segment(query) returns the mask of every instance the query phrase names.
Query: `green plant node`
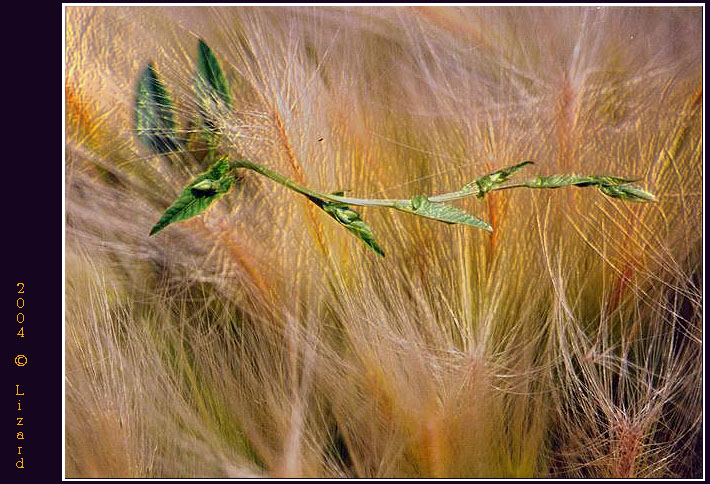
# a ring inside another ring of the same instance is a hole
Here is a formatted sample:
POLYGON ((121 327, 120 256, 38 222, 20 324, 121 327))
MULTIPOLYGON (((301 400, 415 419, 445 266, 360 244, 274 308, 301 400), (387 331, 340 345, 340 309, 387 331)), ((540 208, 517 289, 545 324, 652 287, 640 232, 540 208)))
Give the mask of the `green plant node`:
POLYGON ((528 165, 535 164, 531 161, 527 160, 518 164, 507 167, 484 176, 477 179, 475 181, 464 186, 463 190, 470 189, 474 183, 478 190, 476 197, 480 199, 484 198, 485 194, 489 193, 495 186, 500 185, 521 169, 528 165))

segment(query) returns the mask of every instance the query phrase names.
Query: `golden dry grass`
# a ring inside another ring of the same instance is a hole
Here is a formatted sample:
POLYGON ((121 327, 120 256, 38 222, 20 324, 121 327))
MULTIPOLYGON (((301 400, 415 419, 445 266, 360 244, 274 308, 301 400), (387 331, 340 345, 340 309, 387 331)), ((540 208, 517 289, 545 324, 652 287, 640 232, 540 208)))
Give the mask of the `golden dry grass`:
POLYGON ((66 477, 699 477, 702 471, 702 14, 701 8, 207 7, 66 7, 66 477), (237 190, 203 215, 148 238, 148 231, 192 175, 204 170, 201 151, 158 157, 139 143, 133 130, 134 92, 140 70, 152 60, 174 99, 182 129, 192 137, 197 104, 192 94, 197 40, 204 37, 226 70, 237 107, 220 118, 225 153, 248 158, 321 190, 350 189, 355 196, 401 197, 452 190, 487 172, 529 158, 537 163, 528 174, 579 173, 636 177, 660 202, 641 205, 611 200, 590 189, 510 190, 459 204, 492 223, 494 235, 371 207, 360 210, 388 255, 380 260, 308 201, 253 173, 246 173, 237 190))

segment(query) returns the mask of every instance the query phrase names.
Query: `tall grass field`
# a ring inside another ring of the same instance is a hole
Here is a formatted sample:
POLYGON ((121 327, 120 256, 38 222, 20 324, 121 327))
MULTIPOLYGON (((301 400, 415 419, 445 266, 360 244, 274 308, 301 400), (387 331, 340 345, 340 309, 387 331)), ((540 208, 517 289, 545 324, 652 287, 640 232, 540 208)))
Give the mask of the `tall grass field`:
POLYGON ((382 6, 170 7, 65 6, 65 310, 65 471, 68 478, 694 478, 703 476, 703 7, 386 7, 382 6), (233 104, 211 113, 222 154, 254 161, 302 185, 361 198, 402 198, 453 191, 485 174, 527 159, 535 162, 518 177, 559 174, 607 174, 627 178, 656 196, 657 202, 639 203, 609 198, 592 188, 504 190, 451 203, 487 221, 493 232, 443 223, 377 207, 357 207, 386 253, 381 258, 309 200, 249 170, 240 171, 232 190, 202 214, 149 235, 151 228, 189 182, 209 166, 196 118, 202 106, 194 93, 199 40, 210 46, 223 71, 233 104), (159 155, 137 137, 136 106, 139 78, 150 62, 173 101, 181 148, 159 155))

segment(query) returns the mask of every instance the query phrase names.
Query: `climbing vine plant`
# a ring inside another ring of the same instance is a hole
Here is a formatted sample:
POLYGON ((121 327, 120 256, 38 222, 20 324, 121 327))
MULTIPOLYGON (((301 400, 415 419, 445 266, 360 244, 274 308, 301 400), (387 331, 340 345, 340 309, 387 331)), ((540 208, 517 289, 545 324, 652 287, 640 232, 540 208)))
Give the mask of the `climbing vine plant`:
MULTIPOLYGON (((445 202, 472 196, 482 199, 493 191, 525 187, 536 189, 553 189, 567 186, 586 187, 597 187, 601 193, 609 197, 636 202, 656 201, 654 195, 632 184, 635 180, 611 176, 560 175, 538 176, 521 182, 513 183, 508 181, 521 170, 534 162, 527 160, 482 176, 452 192, 436 195, 419 194, 407 199, 368 199, 345 197, 343 192, 326 193, 297 183, 262 165, 246 159, 231 159, 217 151, 220 132, 214 115, 222 112, 228 112, 234 104, 225 75, 215 55, 204 41, 200 40, 198 46, 195 87, 199 107, 197 125, 200 137, 207 145, 211 167, 186 186, 175 201, 166 210, 149 233, 153 235, 175 222, 186 220, 204 212, 214 201, 228 193, 235 183, 237 170, 249 169, 304 196, 363 242, 370 249, 379 256, 385 256, 371 229, 352 206, 373 206, 393 209, 450 224, 460 224, 492 232, 491 226, 480 218, 445 202)), ((137 138, 157 154, 164 154, 181 150, 184 143, 178 136, 172 99, 151 62, 143 71, 138 82, 135 110, 135 125, 137 138)))

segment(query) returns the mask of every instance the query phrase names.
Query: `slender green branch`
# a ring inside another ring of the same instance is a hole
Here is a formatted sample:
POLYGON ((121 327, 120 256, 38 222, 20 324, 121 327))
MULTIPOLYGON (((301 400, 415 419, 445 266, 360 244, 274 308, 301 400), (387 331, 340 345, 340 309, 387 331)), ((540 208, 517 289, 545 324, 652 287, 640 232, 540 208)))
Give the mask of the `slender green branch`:
MULTIPOLYGON (((594 185, 599 186, 606 195, 616 198, 655 201, 653 195, 628 185, 631 180, 614 177, 604 176, 550 175, 527 180, 523 182, 503 184, 498 181, 484 185, 484 192, 479 186, 481 178, 467 185, 459 190, 426 197, 429 202, 439 203, 476 196, 480 197, 493 191, 517 188, 557 188, 565 186, 572 186, 585 187, 594 185), (617 190, 622 189, 625 191, 621 193, 617 190)), ((355 198, 318 191, 299 184, 274 171, 245 159, 241 159, 230 164, 230 168, 246 168, 257 172, 293 190, 306 196, 317 198, 331 202, 355 206, 372 206, 392 208, 409 213, 413 213, 412 199, 373 199, 355 198)), ((522 165, 516 165, 512 168, 522 165)))
POLYGON ((369 199, 353 198, 336 195, 315 190, 309 188, 301 185, 272 170, 244 159, 230 163, 230 168, 244 168, 252 170, 271 179, 272 180, 304 195, 329 201, 334 202, 357 206, 374 206, 394 208, 397 203, 408 203, 410 200, 386 199, 369 199))
MULTIPOLYGON (((324 192, 317 191, 301 185, 272 170, 245 159, 241 159, 230 163, 230 168, 244 168, 252 170, 303 195, 319 198, 330 201, 356 206, 374 206, 400 209, 405 206, 411 206, 411 199, 369 199, 346 197, 324 192)), ((478 190, 475 186, 466 189, 428 197, 429 201, 436 203, 469 197, 478 194, 478 190)), ((493 187, 492 190, 499 189, 502 187, 493 187)))
POLYGON ((241 159, 236 161, 230 162, 230 169, 243 168, 252 170, 267 177, 276 182, 285 186, 290 189, 307 196, 317 197, 320 198, 321 193, 317 191, 312 190, 297 183, 276 172, 265 167, 244 159, 241 159))
MULTIPOLYGON (((633 180, 604 175, 598 176, 563 175, 539 176, 521 183, 505 184, 507 180, 525 167, 534 164, 531 160, 525 160, 479 177, 456 191, 430 196, 419 194, 409 199, 369 199, 345 197, 342 192, 327 193, 304 186, 268 168, 245 159, 232 161, 217 152, 219 131, 212 112, 227 111, 232 107, 232 100, 226 78, 215 56, 205 42, 201 40, 198 49, 198 75, 196 85, 200 107, 198 120, 202 138, 207 141, 211 167, 188 184, 151 230, 153 235, 172 223, 189 219, 205 211, 210 205, 229 191, 236 181, 234 170, 241 168, 252 170, 304 196, 362 241, 379 256, 384 256, 384 252, 377 242, 371 229, 351 206, 385 207, 450 224, 460 224, 491 231, 492 227, 482 219, 443 202, 475 196, 481 199, 493 191, 524 187, 531 188, 557 188, 565 186, 589 187, 596 186, 605 196, 632 201, 657 201, 652 194, 630 184, 633 180)), ((179 151, 184 142, 177 135, 177 123, 171 100, 167 90, 158 76, 153 65, 149 64, 138 81, 135 127, 138 138, 159 155, 179 151)))
POLYGON ((438 203, 443 202, 465 198, 479 194, 479 190, 475 187, 469 187, 471 188, 464 189, 454 192, 450 192, 434 196, 429 197, 430 201, 438 203))

